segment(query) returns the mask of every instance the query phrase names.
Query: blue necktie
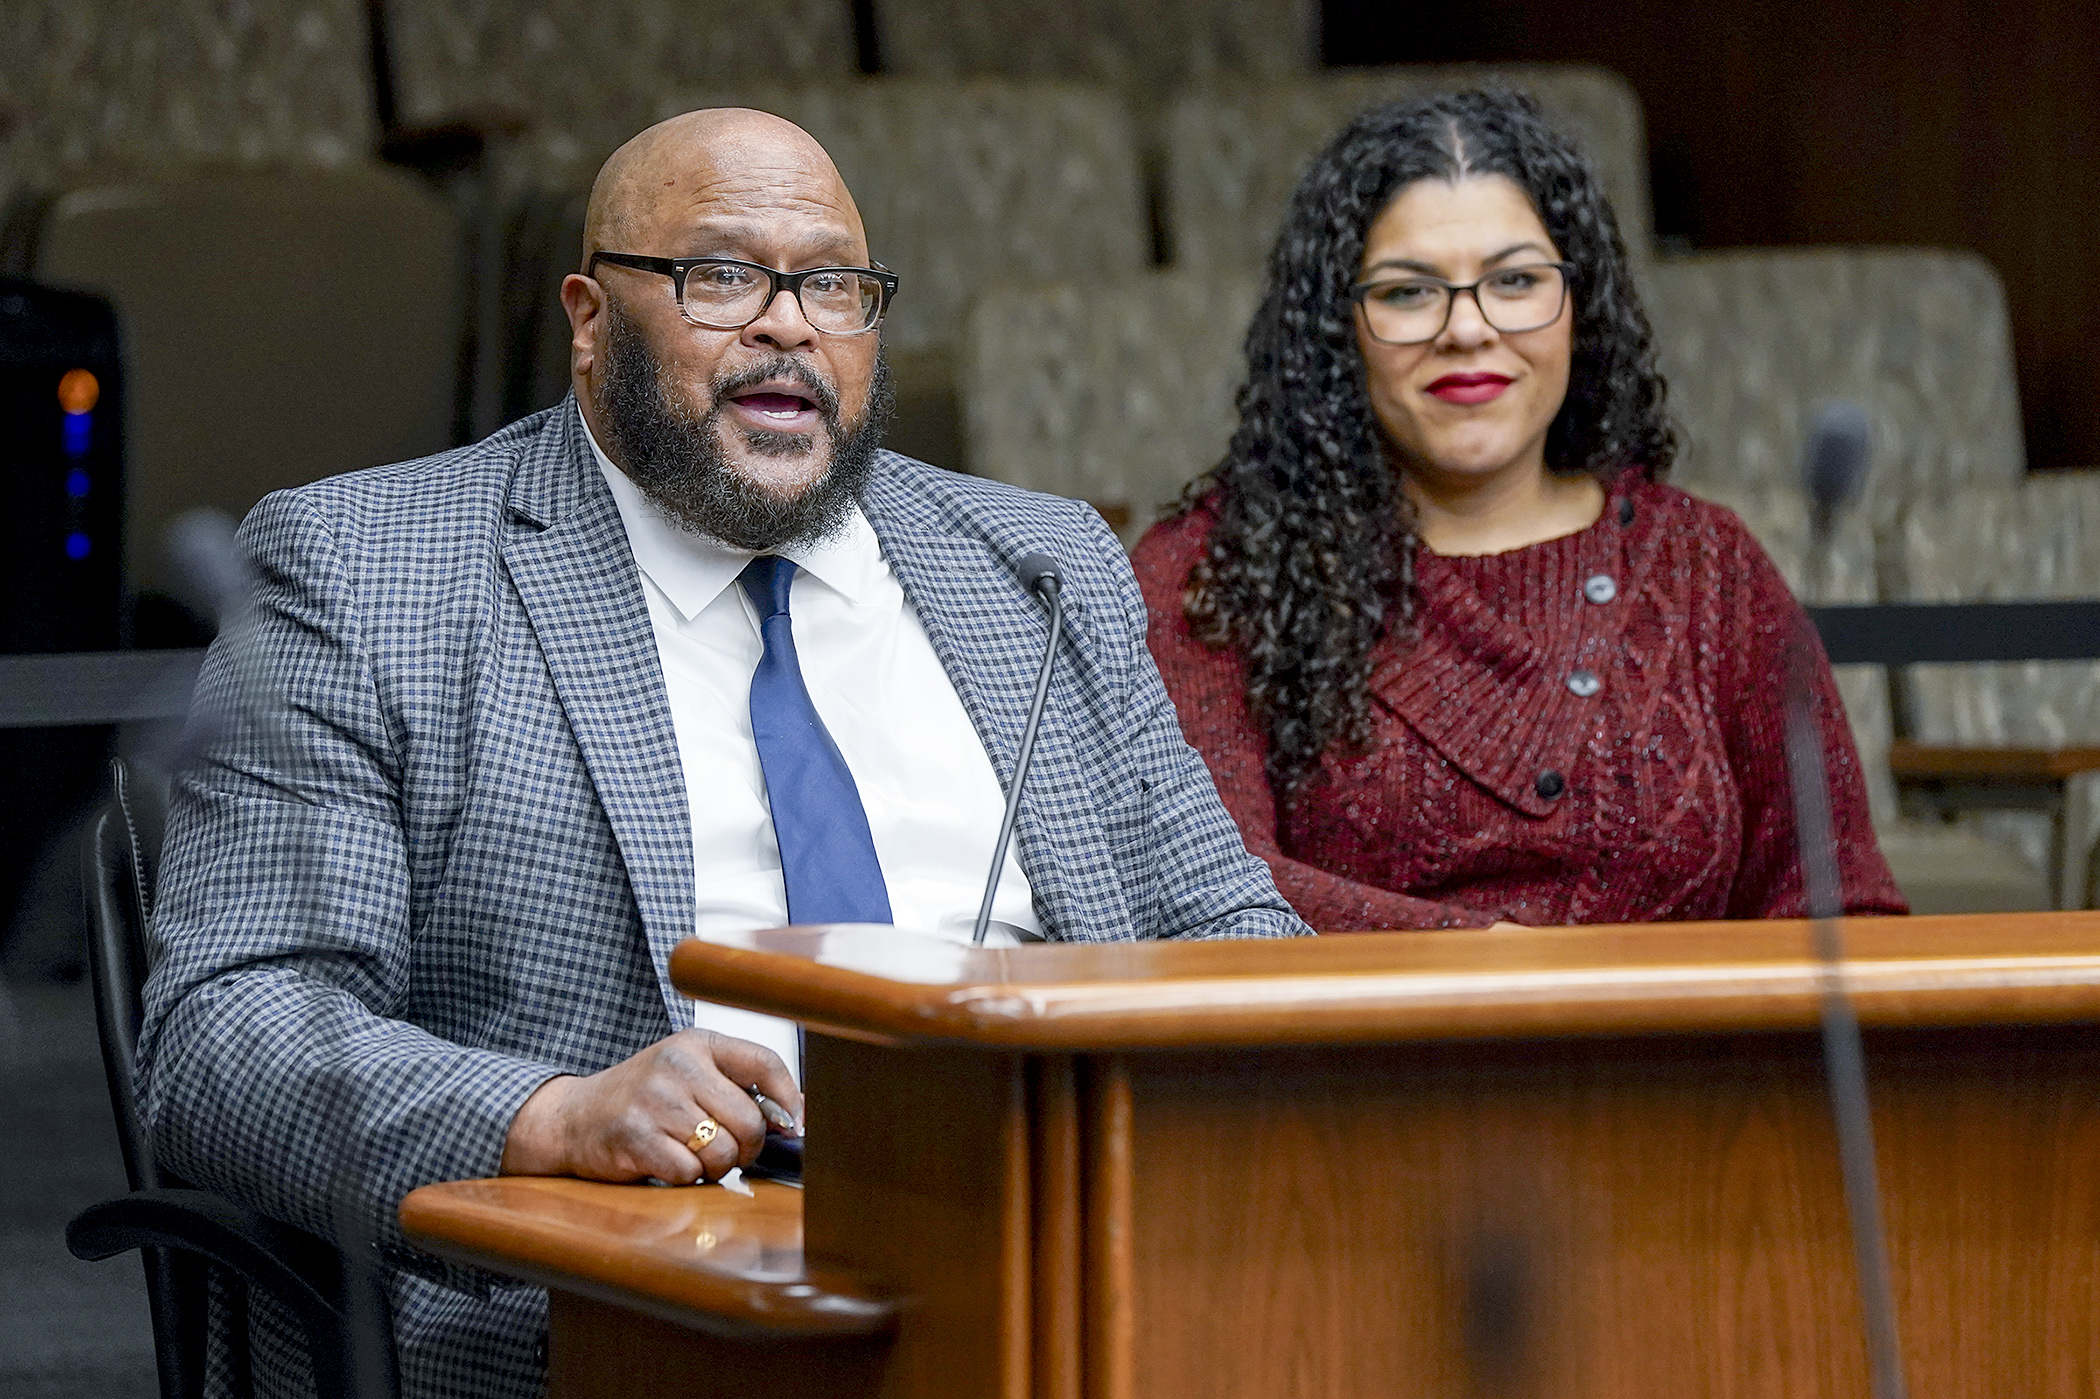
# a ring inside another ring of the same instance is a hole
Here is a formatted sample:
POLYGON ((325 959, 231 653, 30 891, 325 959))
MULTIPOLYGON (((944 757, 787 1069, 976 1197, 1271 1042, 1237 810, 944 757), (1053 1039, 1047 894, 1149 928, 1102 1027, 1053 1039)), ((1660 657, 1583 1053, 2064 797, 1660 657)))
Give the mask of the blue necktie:
POLYGON ((816 711, 802 677, 791 627, 790 590, 797 568, 793 561, 773 555, 753 558, 738 580, 758 612, 764 651, 752 678, 749 708, 781 858, 790 922, 800 924, 845 922, 890 923, 894 920, 868 822, 852 774, 816 711))

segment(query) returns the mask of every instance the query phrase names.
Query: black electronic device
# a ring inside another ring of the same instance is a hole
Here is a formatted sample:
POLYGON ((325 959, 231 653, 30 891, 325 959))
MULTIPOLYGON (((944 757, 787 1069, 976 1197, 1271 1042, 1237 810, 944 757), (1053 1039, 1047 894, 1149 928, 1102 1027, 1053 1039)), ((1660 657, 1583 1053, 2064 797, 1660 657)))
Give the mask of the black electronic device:
POLYGON ((776 1132, 768 1132, 760 1152, 752 1164, 743 1168, 744 1175, 752 1178, 772 1180, 798 1186, 802 1183, 803 1139, 799 1136, 789 1136, 776 1132))
POLYGON ((0 512, 0 596, 0 654, 115 650, 122 641, 124 473, 121 366, 115 313, 106 300, 20 281, 0 281, 0 474, 7 508, 0 512))
MULTIPOLYGON (((15 280, 0 280, 0 559, 0 655, 115 650, 125 642, 123 389, 117 316, 103 298, 15 280)), ((81 969, 80 939, 72 931, 81 905, 65 830, 83 813, 100 780, 114 734, 109 727, 0 730, 0 938, 13 928, 8 961, 17 974, 70 976, 81 969), (15 917, 27 898, 29 916, 15 917)))

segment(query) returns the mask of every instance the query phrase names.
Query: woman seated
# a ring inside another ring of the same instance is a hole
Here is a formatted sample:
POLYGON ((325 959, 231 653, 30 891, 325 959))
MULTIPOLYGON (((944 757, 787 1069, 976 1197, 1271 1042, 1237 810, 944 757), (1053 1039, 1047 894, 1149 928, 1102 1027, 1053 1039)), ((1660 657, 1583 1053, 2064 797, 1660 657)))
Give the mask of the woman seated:
MULTIPOLYGON (((1271 258, 1265 298, 1246 339, 1249 370, 1230 453, 1134 551, 1156 656, 1190 742, 1204 754, 1235 820, 1301 915, 1321 930, 1800 916, 1805 907, 1784 751, 1784 657, 1805 618, 1774 567, 1734 514, 1660 483, 1674 456, 1651 339, 1612 214, 1587 163, 1521 94, 1475 91, 1386 107, 1358 117, 1303 177, 1271 258)), ((1814 712, 1822 730, 1845 907, 1856 914, 1905 912, 1871 830, 1860 764, 1823 651, 1812 643, 1814 712)))

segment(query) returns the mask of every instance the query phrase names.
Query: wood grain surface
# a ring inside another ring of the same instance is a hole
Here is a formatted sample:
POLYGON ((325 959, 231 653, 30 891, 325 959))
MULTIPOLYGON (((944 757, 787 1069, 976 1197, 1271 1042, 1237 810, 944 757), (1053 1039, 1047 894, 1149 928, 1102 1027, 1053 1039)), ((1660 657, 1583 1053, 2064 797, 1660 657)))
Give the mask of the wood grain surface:
POLYGON ((1070 1055, 1036 1057, 1028 1063, 1033 1170, 1031 1190, 1034 1217, 1032 1279, 1034 1319, 1031 1358, 1034 1399, 1081 1399, 1085 1382, 1083 1363, 1085 1224, 1083 1206, 1082 1134, 1076 1064, 1070 1055))
POLYGON ((1130 1074, 1124 1057, 1112 1055, 1090 1060, 1086 1077, 1089 1160, 1083 1191, 1085 1218, 1085 1339, 1090 1399, 1135 1399, 1145 1391, 1137 1388, 1137 1287, 1133 1272, 1133 1151, 1135 1138, 1130 1074))
MULTIPOLYGON (((722 1372, 771 1333, 809 1362, 768 1392, 915 1399, 1267 1399, 1648 1399, 1868 1399, 1856 1282, 1814 1015, 1818 983, 1801 924, 1711 924, 1492 933, 1368 935, 1260 943, 975 951, 883 929, 782 930, 678 951, 679 984, 751 987, 753 1009, 813 1011, 806 1066, 810 1103, 806 1194, 761 1185, 759 1196, 514 1179, 425 1189, 403 1208, 412 1237, 438 1253, 557 1287, 558 1399, 657 1392, 684 1375, 722 1372), (605 1347, 648 1352, 597 1363, 605 1347)), ((1916 1399, 2100 1395, 2100 914, 1852 921, 1847 973, 1868 1024, 1868 1072, 1903 1349, 1916 1399)))
MULTIPOLYGON (((1838 1163, 1816 1041, 1805 1034, 1131 1055, 1132 1392, 1143 1395, 1614 1399, 1624 1396, 1867 1398, 1868 1380, 1838 1163)), ((1903 1351, 1918 1399, 2092 1395, 2100 1369, 2100 1031, 2082 1028, 1877 1032, 1869 1038, 1870 1070, 1903 1351)))
POLYGON ((2025 749, 2020 748, 1928 746, 1900 739, 1890 746, 1889 765, 1896 780, 2004 780, 2030 782, 2062 781, 2086 771, 2100 770, 2100 748, 2025 749))
POLYGON ((956 1047, 883 1047, 811 1034, 805 1048, 805 1077, 810 1089, 805 1157, 805 1240, 810 1257, 857 1275, 878 1278, 903 1302, 879 1391, 882 1396, 973 1396, 977 1399, 1030 1399, 1033 1316, 1032 1161, 1025 1066, 1018 1055, 956 1047))
MULTIPOLYGON (((672 980, 691 995, 794 1018, 837 1035, 902 1042, 950 1041, 1025 1049, 1084 1050, 1493 1037, 1797 1029, 1817 1022, 1821 983, 1804 922, 1715 922, 1546 929, 1351 934, 1283 941, 1165 942, 974 949, 885 927, 790 928, 677 947, 672 980)), ((1846 981, 1863 1023, 1882 1027, 2066 1022, 2100 1017, 2100 911, 1847 920, 1846 981)))
POLYGON ((550 1345, 546 1399, 679 1399, 683 1396, 761 1396, 765 1399, 848 1399, 877 1392, 889 1342, 887 1337, 731 1339, 704 1333, 623 1307, 556 1289, 550 1292, 550 1345))
POLYGON ((885 1334, 897 1320, 895 1303, 852 1275, 804 1265, 801 1193, 792 1187, 758 1181, 750 1198, 716 1186, 658 1187, 536 1177, 508 1177, 425 1186, 405 1198, 399 1216, 410 1240, 435 1255, 736 1339, 847 1338, 885 1334))

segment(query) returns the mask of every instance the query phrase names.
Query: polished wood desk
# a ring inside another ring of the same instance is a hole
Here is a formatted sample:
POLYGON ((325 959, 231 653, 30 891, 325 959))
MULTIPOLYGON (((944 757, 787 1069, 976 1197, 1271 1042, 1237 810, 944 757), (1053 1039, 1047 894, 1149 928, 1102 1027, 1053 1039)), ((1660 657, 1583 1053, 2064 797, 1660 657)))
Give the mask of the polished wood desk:
MULTIPOLYGON (((1866 1396, 1868 1385, 1842 1194, 1814 1027, 1820 985, 1804 924, 1733 924, 1337 936, 1300 942, 972 950, 884 929, 781 930, 677 950, 672 975, 682 990, 809 1023, 810 1142, 797 1255, 793 1195, 519 1180, 427 1187, 403 1204, 409 1233, 435 1252, 550 1285, 554 1298, 550 1392, 558 1398, 648 1392, 707 1373, 762 1393, 1080 1399, 1180 1396, 1866 1396)), ((2100 1371, 2100 913, 1854 920, 1847 976, 1868 1035, 1869 1068, 1904 1352, 1915 1396, 2090 1395, 2100 1371)))

